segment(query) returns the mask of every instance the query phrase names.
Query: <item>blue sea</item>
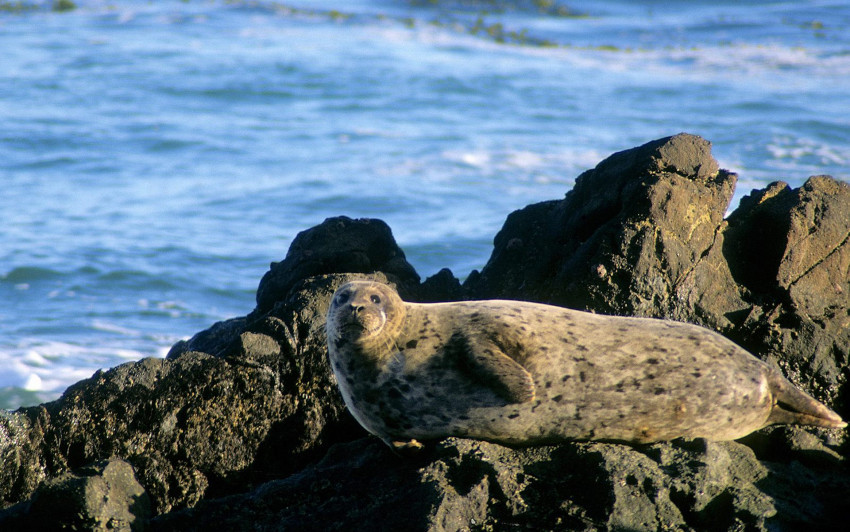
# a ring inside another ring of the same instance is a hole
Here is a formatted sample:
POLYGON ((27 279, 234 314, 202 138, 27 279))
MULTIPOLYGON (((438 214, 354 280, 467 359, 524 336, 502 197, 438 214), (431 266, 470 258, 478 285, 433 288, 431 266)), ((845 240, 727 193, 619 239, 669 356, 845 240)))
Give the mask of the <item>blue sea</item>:
POLYGON ((214 0, 98 1, 0 2, 0 407, 11 409, 56 398, 70 385, 100 369, 149 356, 163 357, 172 344, 221 320, 251 312, 257 284, 271 262, 283 259, 294 235, 334 215, 383 218, 423 279, 448 266, 461 279, 487 262, 494 237, 509 213, 530 203, 563 197, 579 174, 612 153, 683 131, 707 137, 721 166, 740 174, 736 198, 778 179, 798 187, 809 175, 826 174, 850 180, 850 4, 842 0, 526 1, 492 0, 218 1, 214 0))

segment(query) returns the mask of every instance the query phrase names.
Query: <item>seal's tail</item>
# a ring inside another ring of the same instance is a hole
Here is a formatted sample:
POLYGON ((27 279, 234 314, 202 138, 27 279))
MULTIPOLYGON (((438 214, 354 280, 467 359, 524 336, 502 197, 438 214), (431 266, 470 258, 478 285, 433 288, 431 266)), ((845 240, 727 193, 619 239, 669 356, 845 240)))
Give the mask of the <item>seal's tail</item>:
POLYGON ((828 428, 842 428, 847 426, 840 416, 827 407, 796 387, 778 373, 770 372, 768 379, 769 387, 774 399, 774 405, 768 418, 766 424, 796 424, 816 426, 828 428))

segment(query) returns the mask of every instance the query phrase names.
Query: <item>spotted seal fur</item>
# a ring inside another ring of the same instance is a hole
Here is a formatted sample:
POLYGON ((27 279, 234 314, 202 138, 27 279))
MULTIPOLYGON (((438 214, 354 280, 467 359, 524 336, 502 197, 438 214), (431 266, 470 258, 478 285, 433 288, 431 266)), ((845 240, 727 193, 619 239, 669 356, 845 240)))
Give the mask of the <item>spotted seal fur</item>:
POLYGON ((838 415, 787 381, 779 372, 719 334, 694 325, 667 320, 599 315, 529 302, 494 300, 428 304, 405 303, 393 288, 379 282, 357 281, 340 286, 331 300, 326 325, 331 365, 347 407, 362 426, 396 449, 417 449, 422 441, 454 436, 486 440, 511 445, 528 445, 578 439, 646 443, 682 437, 732 441, 770 424, 789 423, 835 428, 847 426, 838 415))

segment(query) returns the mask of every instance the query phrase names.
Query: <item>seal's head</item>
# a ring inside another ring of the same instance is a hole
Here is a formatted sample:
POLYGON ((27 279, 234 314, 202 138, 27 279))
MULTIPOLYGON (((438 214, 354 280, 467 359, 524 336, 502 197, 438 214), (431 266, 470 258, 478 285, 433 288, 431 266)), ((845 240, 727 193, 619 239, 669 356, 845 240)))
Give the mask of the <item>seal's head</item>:
POLYGON ((392 288, 384 284, 371 281, 354 281, 341 286, 334 294, 329 307, 327 318, 327 330, 329 342, 335 343, 346 341, 363 346, 391 343, 401 328, 405 317, 404 303, 392 288))

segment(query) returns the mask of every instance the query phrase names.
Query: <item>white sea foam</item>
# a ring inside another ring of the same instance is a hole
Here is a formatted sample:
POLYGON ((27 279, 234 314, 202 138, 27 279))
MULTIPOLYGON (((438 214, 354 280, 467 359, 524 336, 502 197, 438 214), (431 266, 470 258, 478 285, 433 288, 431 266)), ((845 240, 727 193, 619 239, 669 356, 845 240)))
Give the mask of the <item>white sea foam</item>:
POLYGON ((448 150, 442 153, 443 160, 479 169, 483 175, 500 174, 508 179, 523 182, 531 180, 540 184, 549 184, 568 185, 579 173, 598 164, 605 157, 600 151, 588 148, 553 148, 543 145, 540 151, 505 149, 448 150), (535 174, 539 172, 545 172, 546 178, 535 174))
POLYGON ((7 387, 14 387, 23 388, 28 378, 34 373, 26 365, 15 359, 5 360, 1 359, 3 368, 0 372, 0 388, 7 387))
POLYGON ((32 349, 27 349, 21 358, 21 362, 30 367, 46 367, 50 365, 51 361, 43 356, 42 354, 32 349))
POLYGON ((797 137, 782 136, 773 138, 771 142, 766 145, 766 150, 777 160, 792 163, 807 159, 806 165, 824 165, 847 166, 850 161, 850 148, 841 149, 840 147, 819 142, 813 139, 801 136, 797 137))
POLYGON ((138 337, 142 334, 140 331, 121 326, 117 324, 98 319, 91 321, 92 328, 99 331, 115 333, 123 336, 134 337, 138 337))
MULTIPOLYGON (((468 34, 463 27, 420 25, 410 31, 399 27, 384 27, 380 29, 381 37, 389 41, 400 42, 415 42, 448 50, 459 48, 487 53, 492 52, 499 54, 489 64, 492 69, 505 62, 514 63, 528 57, 540 58, 552 69, 551 59, 557 59, 561 67, 568 66, 596 72, 608 72, 637 77, 660 76, 702 80, 724 78, 732 79, 743 74, 756 77, 767 84, 778 75, 777 86, 782 86, 791 76, 799 83, 805 82, 807 76, 797 77, 800 71, 831 79, 845 79, 850 73, 850 55, 843 53, 830 53, 821 49, 771 40, 760 42, 748 42, 744 40, 713 43, 653 44, 653 41, 633 42, 618 40, 594 40, 594 45, 575 45, 565 36, 563 42, 554 41, 555 46, 547 47, 529 46, 507 47, 503 44, 468 34)), ((443 62, 453 56, 440 56, 443 62)), ((463 61, 462 56, 456 56, 457 61, 463 61)))
POLYGON ((455 153, 449 152, 446 154, 449 159, 453 158, 457 161, 469 166, 479 168, 485 168, 491 166, 492 155, 484 151, 475 151, 473 152, 467 152, 455 153))
MULTIPOLYGON (((523 47, 511 51, 516 54, 524 54, 538 59, 550 69, 563 69, 565 76, 585 71, 587 80, 597 80, 606 76, 615 76, 619 79, 611 83, 619 83, 626 79, 633 79, 635 84, 673 82, 722 83, 752 87, 757 86, 790 93, 817 89, 826 80, 843 83, 850 74, 850 54, 843 53, 829 54, 822 50, 779 43, 758 44, 741 42, 692 46, 646 47, 611 49, 566 46, 551 48, 523 47)), ((536 63, 531 63, 528 68, 535 68, 536 63)))
MULTIPOLYGON (((64 342, 51 341, 35 338, 24 338, 14 348, 0 348, 0 388, 8 391, 21 390, 31 392, 39 392, 42 399, 47 400, 57 397, 71 384, 90 377, 99 369, 107 369, 130 360, 137 360, 152 354, 116 346, 112 347, 105 345, 85 347, 64 342)), ((162 347, 153 352, 154 356, 164 357, 169 348, 162 347)))
POLYGON ((38 375, 34 373, 30 373, 28 377, 21 387, 27 391, 43 391, 43 381, 38 375))

